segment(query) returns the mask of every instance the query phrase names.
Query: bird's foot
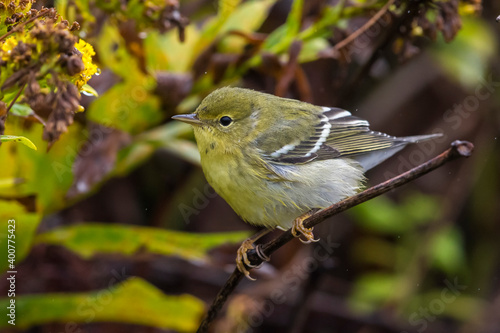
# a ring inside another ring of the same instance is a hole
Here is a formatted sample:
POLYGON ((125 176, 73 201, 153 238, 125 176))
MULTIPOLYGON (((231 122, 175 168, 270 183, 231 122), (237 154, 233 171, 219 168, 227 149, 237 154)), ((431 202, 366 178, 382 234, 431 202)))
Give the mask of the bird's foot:
POLYGON ((294 220, 293 225, 291 232, 293 236, 299 238, 299 239, 302 243, 307 244, 313 242, 317 242, 320 240, 314 238, 313 229, 314 228, 306 228, 303 224, 304 221, 316 212, 316 210, 312 210, 298 217, 294 220), (303 236, 307 239, 305 240, 302 239, 301 236, 303 236))
POLYGON ((260 245, 254 246, 254 242, 269 232, 269 230, 262 230, 253 236, 245 240, 241 245, 237 251, 236 263, 238 270, 246 276, 249 280, 255 281, 256 279, 252 278, 249 271, 246 267, 253 268, 260 268, 264 261, 268 261, 271 259, 266 255, 264 254, 262 250, 260 245), (248 258, 247 251, 251 250, 255 249, 257 256, 263 261, 258 265, 252 264, 248 258))

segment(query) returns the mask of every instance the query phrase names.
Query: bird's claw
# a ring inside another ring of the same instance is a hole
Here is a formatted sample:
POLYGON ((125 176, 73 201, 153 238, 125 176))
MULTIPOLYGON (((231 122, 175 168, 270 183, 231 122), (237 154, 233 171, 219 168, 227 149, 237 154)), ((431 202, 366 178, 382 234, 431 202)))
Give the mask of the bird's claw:
POLYGON ((250 238, 245 240, 242 244, 237 251, 236 263, 238 270, 246 276, 250 280, 254 281, 257 279, 251 278, 249 270, 245 267, 256 268, 261 267, 264 261, 269 261, 270 258, 266 255, 263 252, 260 245, 254 246, 253 241, 254 243, 254 238, 250 238), (257 256, 263 261, 258 265, 252 264, 248 258, 247 251, 251 250, 255 249, 257 256))
POLYGON ((303 224, 304 220, 305 220, 313 214, 313 212, 309 212, 305 214, 300 216, 294 220, 292 229, 291 230, 292 235, 300 240, 303 244, 308 244, 312 242, 317 242, 320 240, 315 238, 314 239, 313 228, 306 228, 303 224), (301 236, 303 236, 307 239, 305 240, 302 239, 301 236))

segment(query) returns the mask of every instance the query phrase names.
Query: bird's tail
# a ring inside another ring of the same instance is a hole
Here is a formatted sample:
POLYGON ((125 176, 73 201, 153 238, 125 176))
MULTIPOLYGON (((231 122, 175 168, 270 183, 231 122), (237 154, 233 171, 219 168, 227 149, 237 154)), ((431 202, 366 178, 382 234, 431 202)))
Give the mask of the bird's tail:
POLYGON ((416 143, 440 137, 443 135, 439 133, 427 135, 423 135, 403 137, 391 137, 378 132, 371 132, 375 135, 380 139, 388 140, 392 142, 392 146, 387 148, 372 151, 352 157, 354 159, 359 162, 362 167, 366 170, 368 170, 375 166, 379 164, 399 151, 409 144, 416 143))
POLYGON ((444 134, 438 133, 434 134, 424 135, 411 136, 403 137, 399 137, 396 139, 401 140, 411 143, 416 143, 424 141, 444 136, 442 135, 444 134))

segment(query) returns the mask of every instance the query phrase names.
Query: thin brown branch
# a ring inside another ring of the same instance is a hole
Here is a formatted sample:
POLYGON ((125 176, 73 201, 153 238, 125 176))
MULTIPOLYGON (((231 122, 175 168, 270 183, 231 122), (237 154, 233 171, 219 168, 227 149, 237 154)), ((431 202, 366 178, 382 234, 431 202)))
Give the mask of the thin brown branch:
POLYGON ((289 51, 289 60, 283 69, 281 74, 276 85, 275 91, 275 95, 280 97, 284 97, 288 91, 289 87, 293 81, 298 65, 298 57, 302 48, 302 42, 298 41, 294 41, 290 46, 289 51))
POLYGON ((7 109, 7 115, 17 100, 20 96, 24 89, 26 85, 26 81, 20 88, 18 92, 17 93, 14 98, 9 105, 7 109))
POLYGON ((338 43, 334 45, 333 49, 337 51, 341 49, 356 39, 368 30, 372 26, 388 11, 389 7, 393 4, 395 0, 389 0, 373 17, 362 26, 347 37, 338 43))
MULTIPOLYGON (((469 157, 472 153, 474 146, 471 142, 457 140, 452 143, 450 148, 439 155, 424 163, 406 172, 339 202, 317 212, 304 221, 305 227, 312 227, 322 222, 327 218, 340 213, 348 209, 403 185, 436 169, 448 162, 461 157, 469 157)), ((244 275, 237 269, 235 269, 214 300, 208 311, 206 316, 200 325, 197 332, 206 332, 212 322, 217 316, 220 310, 225 303, 228 297, 234 290, 244 275)), ((273 240, 261 246, 263 254, 269 256, 285 244, 294 238, 290 229, 289 229, 273 240)), ((253 265, 257 265, 263 261, 256 255, 255 251, 249 251, 248 256, 253 265)))
POLYGON ((384 29, 374 46, 373 51, 367 61, 353 73, 352 78, 339 93, 343 100, 348 100, 359 88, 360 82, 367 78, 372 67, 380 57, 384 55, 390 49, 393 42, 400 34, 401 29, 406 26, 408 31, 409 29, 408 25, 412 23, 414 18, 419 12, 420 1, 409 1, 399 17, 396 17, 395 21, 386 29, 384 29))
POLYGON ((37 19, 52 13, 52 11, 47 9, 42 9, 38 14, 24 22, 22 22, 15 26, 8 32, 0 37, 0 41, 4 40, 12 34, 18 32, 20 32, 23 27, 28 24, 31 23, 37 19))
MULTIPOLYGON (((327 218, 337 214, 357 205, 405 184, 415 179, 420 177, 454 159, 461 157, 467 157, 471 155, 473 148, 473 144, 469 142, 456 140, 452 143, 450 148, 441 154, 430 160, 406 172, 368 189, 353 196, 343 200, 325 209, 318 211, 303 222, 305 227, 313 227, 327 218)), ((290 229, 275 239, 262 246, 262 251, 265 255, 269 256, 286 243, 294 238, 290 229)), ((261 261, 255 254, 250 257, 252 263, 261 261)))

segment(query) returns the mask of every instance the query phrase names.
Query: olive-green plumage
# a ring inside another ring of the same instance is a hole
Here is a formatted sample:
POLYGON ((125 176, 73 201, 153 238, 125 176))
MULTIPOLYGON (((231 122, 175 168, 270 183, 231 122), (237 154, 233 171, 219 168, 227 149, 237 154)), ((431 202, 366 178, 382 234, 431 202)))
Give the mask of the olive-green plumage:
POLYGON ((249 223, 271 227, 290 228, 295 218, 314 208, 323 208, 354 194, 360 189, 364 180, 364 171, 383 161, 410 143, 432 138, 436 135, 397 138, 371 131, 368 122, 353 116, 343 109, 316 106, 306 103, 240 88, 222 88, 213 92, 204 99, 194 114, 173 117, 192 124, 200 153, 202 167, 209 183, 231 206, 239 216, 249 223))

